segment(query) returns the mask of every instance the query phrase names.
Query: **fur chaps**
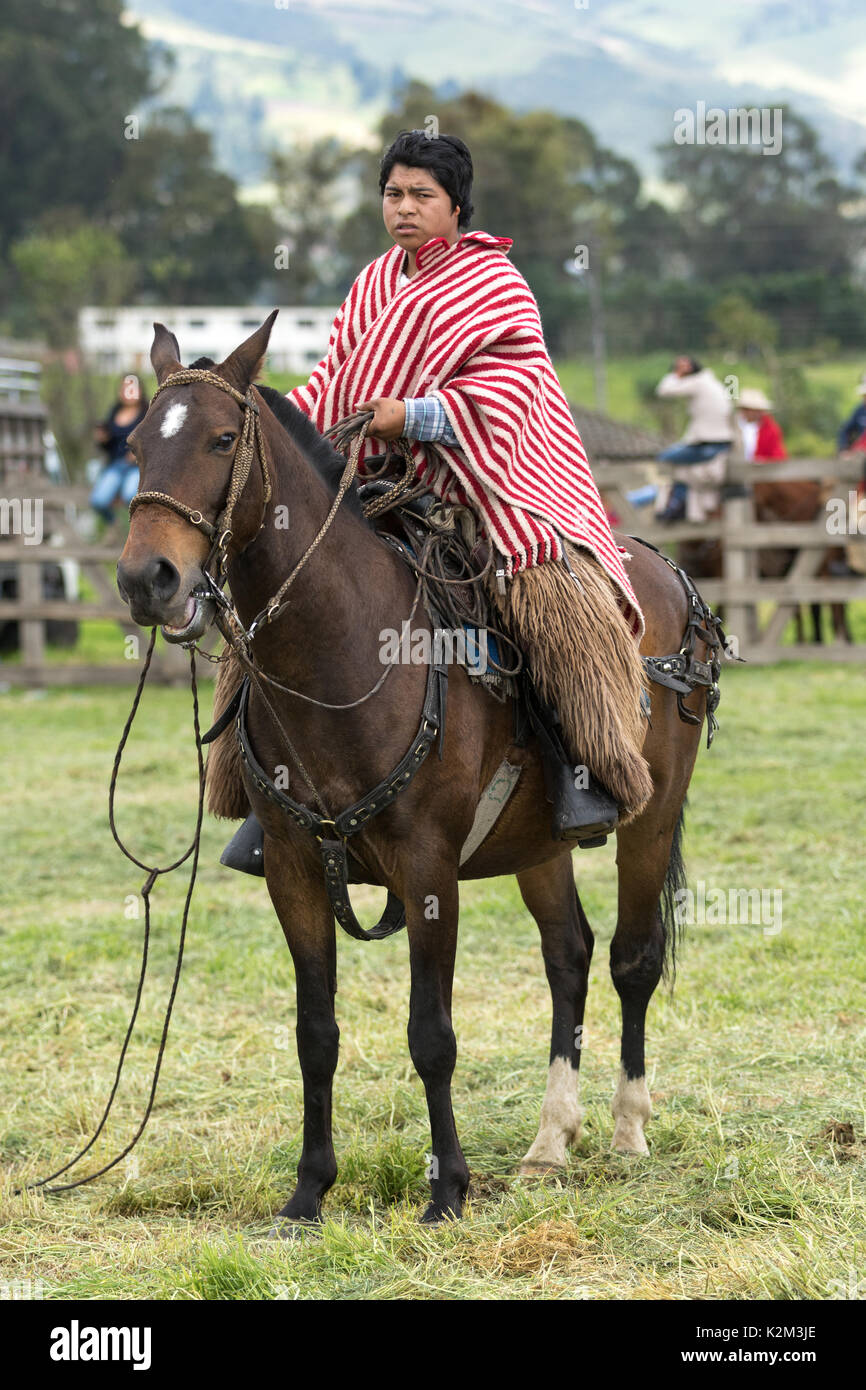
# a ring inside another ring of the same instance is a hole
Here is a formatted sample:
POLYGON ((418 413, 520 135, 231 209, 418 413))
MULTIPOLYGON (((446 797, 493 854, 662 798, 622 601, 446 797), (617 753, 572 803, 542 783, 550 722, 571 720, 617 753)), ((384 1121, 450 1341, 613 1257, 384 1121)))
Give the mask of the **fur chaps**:
POLYGON ((568 558, 579 584, 560 560, 522 570, 509 582, 506 595, 499 595, 491 582, 490 595, 505 620, 507 630, 523 652, 539 694, 560 715, 562 740, 577 765, 584 765, 618 802, 622 824, 638 815, 653 794, 652 774, 641 752, 647 724, 641 709, 641 693, 646 680, 638 645, 619 606, 612 583, 598 562, 589 553, 566 542, 568 558))
MULTIPOLYGON (((209 747, 206 769, 207 810, 214 816, 230 819, 245 819, 251 810, 242 779, 240 752, 233 722, 209 747)), ((243 675, 239 662, 230 648, 224 648, 225 659, 218 668, 214 696, 214 723, 218 719, 240 685, 243 675)))

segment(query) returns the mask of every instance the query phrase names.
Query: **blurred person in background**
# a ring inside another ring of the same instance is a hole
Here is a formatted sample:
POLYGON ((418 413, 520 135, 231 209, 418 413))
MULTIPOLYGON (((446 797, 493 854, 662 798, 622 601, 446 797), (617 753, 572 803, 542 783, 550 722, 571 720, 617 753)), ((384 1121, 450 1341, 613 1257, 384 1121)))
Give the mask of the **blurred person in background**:
POLYGON ((106 462, 92 489, 90 503, 95 512, 110 524, 114 518, 113 508, 118 496, 126 506, 138 490, 139 471, 127 446, 128 436, 143 418, 148 408, 148 401, 143 392, 139 378, 132 373, 122 379, 119 396, 105 420, 95 427, 94 436, 107 455, 106 462))
MULTIPOLYGON (((857 384, 861 400, 841 427, 837 437, 837 451, 844 457, 863 456, 863 473, 857 488, 858 508, 863 507, 863 500, 866 496, 866 373, 857 384)), ((866 541, 862 534, 858 534, 846 547, 846 562, 844 568, 837 565, 832 572, 838 575, 866 575, 866 541)))
MULTIPOLYGON (((841 427, 837 437, 837 449, 840 454, 847 454, 856 450, 866 452, 866 373, 859 382, 857 389, 861 396, 861 400, 841 427)), ((866 465, 864 465, 864 476, 866 476, 866 465)))
POLYGON ((772 404, 761 389, 745 388, 740 392, 738 403, 738 424, 742 440, 745 461, 764 462, 783 460, 788 457, 781 428, 772 415, 772 404))
MULTIPOLYGON (((716 484, 723 482, 725 456, 733 440, 730 399, 724 387, 712 371, 690 356, 683 355, 676 358, 671 370, 656 387, 656 395, 662 398, 682 398, 688 402, 689 420, 682 440, 657 454, 658 461, 675 465, 674 481, 665 503, 656 514, 658 521, 673 522, 686 517, 690 482, 716 484), (685 470, 701 469, 693 473, 685 470)), ((703 504, 698 510, 702 512, 707 509, 703 504)), ((695 515, 691 519, 700 520, 701 516, 695 515)))

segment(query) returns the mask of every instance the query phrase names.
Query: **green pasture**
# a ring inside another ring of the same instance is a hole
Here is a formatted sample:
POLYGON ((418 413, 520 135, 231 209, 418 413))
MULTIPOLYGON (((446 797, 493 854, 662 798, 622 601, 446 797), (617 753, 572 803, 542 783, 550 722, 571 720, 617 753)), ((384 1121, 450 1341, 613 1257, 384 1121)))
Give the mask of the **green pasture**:
MULTIPOLYGON (((782 892, 781 930, 756 922, 689 927, 673 996, 659 988, 649 1015, 648 1064, 654 1111, 646 1160, 612 1155, 609 1105, 619 1059, 618 1004, 606 966, 615 908, 614 847, 574 854, 575 873, 596 935, 583 1058, 584 1133, 563 1180, 518 1179, 515 1169, 535 1134, 546 1072, 549 1000, 534 929, 511 878, 464 886, 454 1009, 459 1048, 454 1094, 458 1126, 474 1178, 462 1224, 421 1228, 429 1138, 423 1093, 406 1051, 408 968, 405 936, 370 945, 340 938, 338 1012, 343 1038, 334 1100, 339 1172, 323 1228, 284 1244, 266 1240, 268 1221, 291 1191, 302 1120, 291 963, 263 885, 217 866, 227 827, 207 822, 182 982, 155 1111, 135 1154, 98 1182, 68 1196, 14 1195, 13 1187, 66 1161, 93 1130, 107 1095, 134 992, 143 922, 136 895, 144 877, 116 851, 107 828, 106 785, 131 691, 92 689, 2 694, 3 872, 0 876, 0 1156, 0 1288, 6 1296, 191 1299, 721 1299, 862 1297, 866 1282, 866 1019, 862 831, 866 806, 863 772, 864 672, 829 665, 725 672, 721 732, 711 753, 702 750, 692 788, 686 845, 691 884, 782 892)), ((194 820, 195 792, 188 691, 154 688, 147 691, 121 785, 120 826, 143 860, 166 862, 186 842, 194 820)), ((177 874, 155 891, 151 976, 113 1123, 92 1154, 95 1168, 122 1147, 143 1107, 172 969, 183 887, 177 874)), ((369 915, 376 892, 356 892, 369 915)))

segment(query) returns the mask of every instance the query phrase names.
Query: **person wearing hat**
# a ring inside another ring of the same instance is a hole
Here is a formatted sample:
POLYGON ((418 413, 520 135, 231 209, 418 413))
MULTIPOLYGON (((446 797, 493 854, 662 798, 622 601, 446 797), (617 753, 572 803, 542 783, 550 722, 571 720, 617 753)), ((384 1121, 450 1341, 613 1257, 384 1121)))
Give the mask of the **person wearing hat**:
POLYGON ((864 374, 858 385, 858 391, 862 398, 849 417, 840 428, 837 439, 837 448, 839 453, 846 453, 859 443, 866 432, 866 374, 864 374))
POLYGON ((738 422, 743 443, 743 450, 746 461, 765 462, 784 459, 788 457, 781 428, 771 414, 772 404, 763 392, 756 388, 744 388, 740 393, 738 403, 738 422))

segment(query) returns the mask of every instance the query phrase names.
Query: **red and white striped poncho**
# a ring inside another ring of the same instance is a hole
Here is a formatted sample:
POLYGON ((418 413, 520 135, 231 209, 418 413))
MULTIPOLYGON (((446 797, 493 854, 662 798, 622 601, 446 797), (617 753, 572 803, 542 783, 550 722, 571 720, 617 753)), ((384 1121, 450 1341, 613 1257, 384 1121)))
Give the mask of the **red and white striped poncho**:
MULTIPOLYGON (((418 474, 441 498, 469 506, 484 522, 497 553, 497 564, 509 577, 521 569, 562 557, 561 534, 590 551, 612 577, 636 637, 643 632, 643 620, 566 400, 547 351, 537 305, 525 279, 506 257, 512 240, 477 231, 465 233, 452 248, 444 237, 430 240, 417 251, 418 273, 400 287, 404 250, 396 245, 361 271, 334 322, 327 352, 306 384, 288 394, 322 432, 366 400, 435 395, 441 400, 461 447, 413 441, 418 474)), ((362 461, 382 449, 374 440, 364 445, 362 461)))

